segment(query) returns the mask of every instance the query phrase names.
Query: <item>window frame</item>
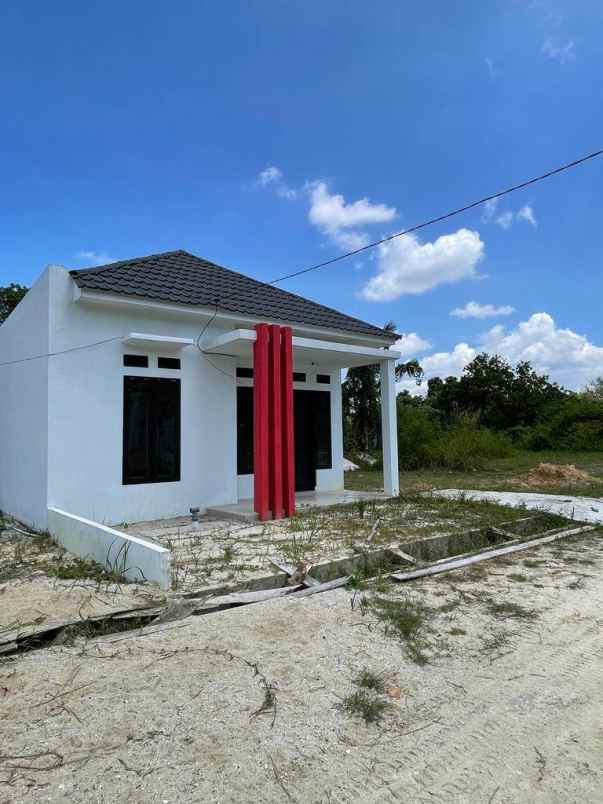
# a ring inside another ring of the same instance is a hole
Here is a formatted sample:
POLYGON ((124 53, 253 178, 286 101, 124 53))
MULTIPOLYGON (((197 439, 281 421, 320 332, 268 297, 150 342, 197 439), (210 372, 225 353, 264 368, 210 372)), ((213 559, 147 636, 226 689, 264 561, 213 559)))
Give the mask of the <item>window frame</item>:
POLYGON ((123 374, 122 457, 122 485, 154 485, 160 483, 169 483, 180 482, 181 478, 182 395, 180 378, 174 378, 123 374), (144 476, 134 473, 130 464, 128 447, 130 434, 128 411, 128 390, 137 386, 146 387, 149 391, 145 400, 146 431, 145 436, 145 451, 147 455, 148 469, 144 476), (175 393, 176 413, 174 444, 174 472, 168 476, 161 476, 161 456, 158 450, 158 442, 152 436, 157 434, 157 426, 160 416, 161 395, 157 393, 150 396, 152 388, 167 388, 168 384, 177 389, 175 393))

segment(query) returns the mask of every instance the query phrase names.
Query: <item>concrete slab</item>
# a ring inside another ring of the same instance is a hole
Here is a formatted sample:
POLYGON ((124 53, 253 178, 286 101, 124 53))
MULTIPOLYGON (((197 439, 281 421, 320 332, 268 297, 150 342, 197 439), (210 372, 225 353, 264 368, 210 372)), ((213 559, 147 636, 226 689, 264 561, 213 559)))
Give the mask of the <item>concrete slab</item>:
POLYGON ((487 491, 474 490, 447 489, 429 492, 435 496, 451 498, 456 498, 462 495, 467 499, 488 501, 516 508, 520 507, 529 509, 549 512, 581 522, 603 524, 603 498, 584 497, 578 496, 535 493, 487 491))
MULTIPOLYGON (((385 500, 391 496, 383 492, 367 491, 341 490, 337 491, 321 492, 316 491, 300 492, 296 493, 296 508, 303 509, 318 507, 328 507, 340 504, 352 503, 361 500, 385 500)), ((206 511, 207 515, 219 519, 230 519, 236 521, 257 522, 257 515, 253 509, 253 499, 246 499, 230 505, 210 507, 206 511)))

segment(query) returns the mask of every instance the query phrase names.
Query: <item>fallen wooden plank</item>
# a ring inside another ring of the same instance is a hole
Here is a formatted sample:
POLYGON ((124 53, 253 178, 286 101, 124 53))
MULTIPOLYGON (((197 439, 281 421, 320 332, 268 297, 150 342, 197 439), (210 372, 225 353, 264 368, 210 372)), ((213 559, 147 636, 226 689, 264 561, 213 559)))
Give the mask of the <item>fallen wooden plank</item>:
POLYGON ((191 605, 191 613, 196 614, 218 608, 237 606, 250 604, 278 598, 294 594, 300 590, 304 590, 304 584, 297 584, 297 585, 273 589, 234 593, 207 599, 195 604, 194 601, 188 601, 191 605))
POLYGON ((309 588, 298 591, 289 596, 296 599, 308 596, 338 588, 346 585, 349 581, 351 576, 345 576, 326 582, 315 585, 309 588))
MULTIPOLYGON (((508 537, 503 544, 499 544, 500 549, 517 544, 527 544, 528 542, 562 532, 567 529, 567 525, 562 528, 556 528, 548 530, 530 537, 523 537, 493 527, 492 530, 508 537)), ((453 560, 457 560, 469 556, 476 555, 499 548, 489 545, 485 547, 455 555, 446 557, 433 562, 434 565, 447 563, 453 560)))
POLYGON ((461 558, 454 558, 414 570, 402 573, 395 573, 390 576, 393 580, 402 581, 412 580, 418 578, 433 575, 468 566, 472 564, 491 559, 511 553, 527 550, 539 545, 549 543, 564 538, 595 530, 597 526, 589 525, 561 532, 519 543, 489 550, 485 550, 480 553, 471 555, 461 558))
POLYGON ((376 533, 380 523, 380 518, 377 518, 374 523, 372 527, 368 537, 366 541, 368 545, 369 544, 370 544, 376 533))
POLYGON ((308 587, 318 584, 320 582, 308 575, 309 567, 304 577, 300 577, 299 567, 284 561, 277 557, 269 557, 268 560, 272 565, 288 575, 290 579, 294 578, 296 582, 298 581, 308 587))
POLYGON ((417 565, 417 561, 414 557, 407 553, 397 548, 389 547, 386 551, 396 556, 409 563, 417 565))

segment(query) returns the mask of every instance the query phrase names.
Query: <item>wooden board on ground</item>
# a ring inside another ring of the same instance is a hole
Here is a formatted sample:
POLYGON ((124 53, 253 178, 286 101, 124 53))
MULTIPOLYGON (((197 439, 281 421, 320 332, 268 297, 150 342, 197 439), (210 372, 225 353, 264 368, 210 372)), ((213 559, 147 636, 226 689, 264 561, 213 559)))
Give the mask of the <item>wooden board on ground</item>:
POLYGON ((509 554, 530 549, 539 545, 549 543, 564 538, 595 530, 596 526, 590 525, 559 532, 546 536, 515 544, 483 551, 477 554, 470 555, 460 558, 452 558, 447 561, 443 561, 418 569, 402 573, 395 573, 390 576, 393 580, 406 581, 466 567, 472 564, 509 554))

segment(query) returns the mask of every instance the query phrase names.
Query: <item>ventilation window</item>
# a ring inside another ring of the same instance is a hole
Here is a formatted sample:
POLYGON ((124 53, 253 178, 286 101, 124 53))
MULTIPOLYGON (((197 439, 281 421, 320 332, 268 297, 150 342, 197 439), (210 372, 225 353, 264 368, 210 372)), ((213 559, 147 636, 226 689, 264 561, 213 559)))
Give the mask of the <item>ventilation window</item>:
POLYGON ((306 373, 298 372, 293 372, 293 381, 296 382, 306 382, 306 373))
POLYGON ((179 358, 162 357, 158 357, 158 369, 172 369, 179 370, 181 367, 181 362, 179 358))
POLYGON ((123 357, 123 366, 129 367, 148 368, 148 356, 144 355, 125 354, 123 357))
POLYGON ((253 369, 246 367, 236 367, 236 374, 237 378, 241 378, 252 379, 253 377, 253 369))
POLYGON ((331 375, 323 374, 317 374, 316 377, 316 382, 322 384, 330 384, 331 380, 331 375))

